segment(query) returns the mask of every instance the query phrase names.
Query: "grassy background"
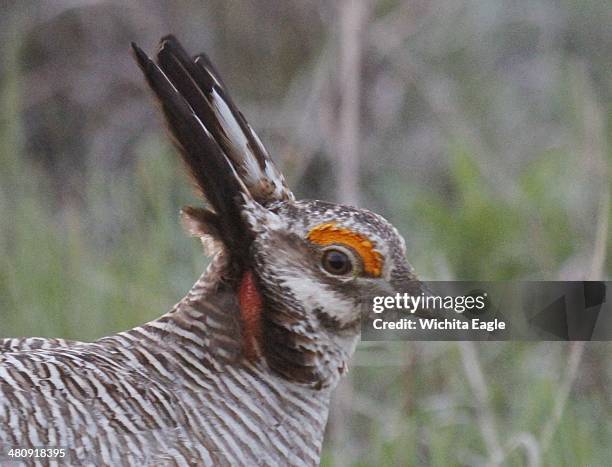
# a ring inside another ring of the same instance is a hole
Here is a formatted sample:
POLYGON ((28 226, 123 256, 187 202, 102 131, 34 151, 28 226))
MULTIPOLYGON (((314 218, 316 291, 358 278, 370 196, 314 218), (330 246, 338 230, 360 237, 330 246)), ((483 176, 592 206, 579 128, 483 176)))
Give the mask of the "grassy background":
MULTIPOLYGON (((171 30, 214 55, 250 119, 281 162, 298 195, 334 199, 333 159, 335 75, 335 10, 327 3, 269 2, 261 0, 248 7, 246 3, 153 1, 125 8, 120 2, 6 2, 0 7, 2 38, 0 81, 0 336, 39 335, 91 340, 157 317, 183 296, 207 264, 199 245, 182 233, 177 212, 183 204, 197 204, 126 50, 129 40, 139 39, 149 51, 160 36, 171 30)), ((612 40, 607 2, 435 2, 373 2, 364 49, 361 184, 363 205, 381 212, 400 228, 408 243, 409 259, 424 278, 435 279, 558 279, 609 278, 611 234, 607 227, 609 186, 612 40)), ((488 343, 465 347, 452 343, 362 343, 350 378, 339 388, 326 441, 323 465, 484 465, 491 461, 491 436, 501 444, 507 465, 608 465, 612 455, 611 346, 592 342, 583 349, 560 343, 488 343)))

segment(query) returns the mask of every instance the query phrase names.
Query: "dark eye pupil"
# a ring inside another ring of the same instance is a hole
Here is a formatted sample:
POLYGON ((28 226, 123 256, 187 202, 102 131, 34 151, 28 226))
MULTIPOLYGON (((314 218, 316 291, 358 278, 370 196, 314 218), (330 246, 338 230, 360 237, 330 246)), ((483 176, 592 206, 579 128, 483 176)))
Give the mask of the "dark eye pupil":
POLYGON ((347 255, 341 251, 335 250, 330 250, 325 253, 323 259, 323 268, 330 273, 338 275, 345 274, 349 272, 352 268, 351 262, 347 255))

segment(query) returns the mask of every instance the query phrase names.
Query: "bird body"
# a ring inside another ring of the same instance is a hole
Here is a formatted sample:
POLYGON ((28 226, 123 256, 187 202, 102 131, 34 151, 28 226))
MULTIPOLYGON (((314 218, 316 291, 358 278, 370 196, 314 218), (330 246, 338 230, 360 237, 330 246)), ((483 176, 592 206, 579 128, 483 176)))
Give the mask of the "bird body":
POLYGON ((185 207, 182 212, 183 225, 190 234, 200 238, 214 259, 186 297, 165 315, 144 325, 90 343, 34 338, 0 340, 0 457, 11 448, 66 448, 66 459, 36 458, 24 459, 27 465, 318 465, 331 393, 347 366, 358 340, 363 313, 370 297, 396 291, 419 294, 421 286, 405 258, 405 242, 385 219, 366 210, 319 201, 297 201, 258 137, 232 101, 221 78, 205 55, 190 58, 173 36, 164 37, 155 62, 134 44, 134 55, 161 107, 174 141, 208 208, 185 207))
POLYGON ((272 376, 262 363, 241 358, 238 334, 239 309, 234 293, 220 290, 205 277, 194 286, 190 294, 167 314, 145 325, 90 343, 30 339, 20 340, 5 339, 0 344, 0 443, 5 452, 7 447, 32 448, 47 446, 68 447, 68 465, 315 465, 318 461, 327 414, 330 392, 292 384, 283 378, 272 376))

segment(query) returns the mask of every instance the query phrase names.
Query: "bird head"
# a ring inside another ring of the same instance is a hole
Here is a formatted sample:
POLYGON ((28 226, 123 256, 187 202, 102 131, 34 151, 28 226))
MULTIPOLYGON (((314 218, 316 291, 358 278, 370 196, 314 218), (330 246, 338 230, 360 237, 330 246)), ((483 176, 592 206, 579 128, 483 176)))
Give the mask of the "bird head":
POLYGON ((173 36, 163 38, 155 62, 134 44, 135 56, 161 106, 174 140, 187 167, 210 208, 184 208, 183 222, 191 233, 216 246, 227 259, 225 279, 234 285, 240 306, 245 354, 247 358, 264 361, 275 373, 289 380, 319 388, 332 386, 345 371, 359 337, 363 315, 369 310, 372 296, 396 293, 420 294, 420 284, 406 259, 405 242, 395 228, 381 216, 367 210, 319 201, 297 201, 261 141, 233 102, 222 79, 205 55, 190 57, 173 36))

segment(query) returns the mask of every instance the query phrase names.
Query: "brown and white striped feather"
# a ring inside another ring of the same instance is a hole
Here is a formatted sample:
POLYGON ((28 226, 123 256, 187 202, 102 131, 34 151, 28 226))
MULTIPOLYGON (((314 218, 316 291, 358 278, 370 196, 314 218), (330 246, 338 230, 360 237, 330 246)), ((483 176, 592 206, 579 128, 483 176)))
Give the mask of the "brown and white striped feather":
MULTIPOLYGON (((330 391, 309 389, 273 375, 263 363, 251 363, 242 358, 237 302, 234 293, 219 291, 212 295, 206 291, 223 286, 198 283, 190 294, 169 313, 143 326, 89 343, 39 339, 3 340, 0 358, 0 447, 5 451, 10 447, 67 447, 73 465, 314 465, 318 463, 330 391)), ((49 465, 39 460, 27 465, 49 465)))

